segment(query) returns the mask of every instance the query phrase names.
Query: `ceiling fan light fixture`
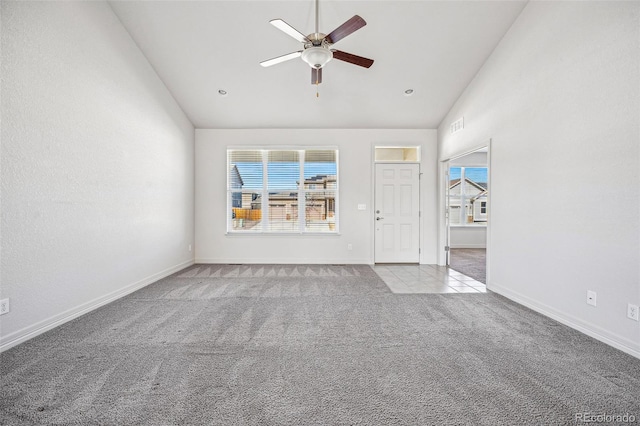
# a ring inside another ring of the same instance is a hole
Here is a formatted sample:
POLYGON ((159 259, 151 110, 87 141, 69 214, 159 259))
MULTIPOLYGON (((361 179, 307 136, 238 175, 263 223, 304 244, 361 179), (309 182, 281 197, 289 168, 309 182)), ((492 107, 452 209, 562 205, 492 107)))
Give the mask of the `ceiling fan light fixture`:
POLYGON ((309 47, 303 51, 301 56, 303 60, 313 68, 319 69, 326 65, 333 57, 333 53, 329 49, 322 47, 309 47))

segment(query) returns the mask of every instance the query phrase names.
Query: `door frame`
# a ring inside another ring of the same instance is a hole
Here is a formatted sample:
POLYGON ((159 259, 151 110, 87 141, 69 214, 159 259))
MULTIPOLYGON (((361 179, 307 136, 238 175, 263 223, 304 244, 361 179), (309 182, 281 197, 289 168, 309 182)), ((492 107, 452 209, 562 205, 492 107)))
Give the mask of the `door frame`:
POLYGON ((424 233, 424 212, 425 210, 423 192, 424 188, 422 183, 424 147, 421 143, 413 142, 376 142, 372 141, 370 147, 370 159, 371 163, 370 176, 370 196, 371 204, 369 220, 370 228, 372 236, 370 240, 371 258, 371 264, 375 265, 376 261, 375 256, 375 228, 376 224, 375 215, 375 202, 376 169, 375 165, 379 163, 402 163, 400 164, 413 163, 419 165, 419 209, 420 213, 419 218, 419 227, 420 231, 419 240, 419 263, 423 263, 425 250, 423 250, 425 246, 424 233), (417 161, 400 161, 380 160, 376 161, 376 148, 387 148, 398 149, 403 148, 416 149, 418 154, 417 161))
POLYGON ((415 263, 420 264, 422 257, 422 228, 423 230, 422 221, 422 205, 421 182, 422 168, 420 162, 412 161, 401 162, 385 161, 373 162, 373 172, 374 176, 373 183, 373 203, 372 208, 373 238, 373 263, 377 264, 376 253, 376 218, 377 214, 375 209, 377 200, 375 196, 376 192, 377 179, 376 178, 376 172, 377 166, 385 164, 390 165, 406 165, 410 164, 417 165, 417 173, 418 171, 417 181, 418 189, 417 187, 418 198, 417 202, 418 208, 418 246, 417 248, 418 252, 417 254, 418 262, 407 262, 407 264, 411 264, 415 263))
POLYGON ((438 216, 439 220, 438 256, 437 257, 439 266, 447 266, 449 261, 448 254, 444 248, 449 244, 449 232, 450 228, 446 216, 447 212, 445 211, 448 201, 448 191, 446 175, 448 173, 450 161, 457 159, 475 152, 483 148, 487 148, 487 166, 488 170, 487 183, 487 203, 486 256, 486 283, 488 287, 490 283, 490 269, 491 238, 492 220, 491 216, 492 204, 492 185, 491 138, 486 141, 476 145, 466 150, 441 160, 439 164, 438 177, 438 198, 439 212, 438 216))

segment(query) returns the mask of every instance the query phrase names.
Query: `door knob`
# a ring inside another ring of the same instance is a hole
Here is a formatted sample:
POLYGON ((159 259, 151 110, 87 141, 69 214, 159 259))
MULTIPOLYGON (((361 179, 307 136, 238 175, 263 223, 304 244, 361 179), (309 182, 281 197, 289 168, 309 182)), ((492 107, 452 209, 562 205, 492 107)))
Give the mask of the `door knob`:
POLYGON ((377 222, 378 221, 384 219, 383 217, 376 217, 377 222))

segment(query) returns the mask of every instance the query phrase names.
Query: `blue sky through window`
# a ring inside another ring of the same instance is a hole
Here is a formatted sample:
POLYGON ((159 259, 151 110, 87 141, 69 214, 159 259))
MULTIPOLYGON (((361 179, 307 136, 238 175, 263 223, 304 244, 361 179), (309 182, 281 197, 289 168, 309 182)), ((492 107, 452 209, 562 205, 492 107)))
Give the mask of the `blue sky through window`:
MULTIPOLYGON (((477 183, 486 183, 488 179, 487 176, 487 168, 481 167, 465 167, 465 177, 477 183)), ((461 167, 450 167, 450 180, 460 179, 461 175, 461 167)))
MULTIPOLYGON (((268 165, 269 171, 269 189, 296 189, 296 184, 299 180, 299 164, 296 162, 273 162, 268 165)), ((243 189, 263 190, 263 165, 259 162, 236 162, 235 164, 244 183, 243 189)), ((304 162, 304 175, 305 179, 321 175, 337 175, 337 164, 333 162, 304 162)))
POLYGON ((315 163, 311 162, 306 162, 304 165, 304 175, 305 179, 321 175, 337 175, 337 164, 328 162, 319 162, 315 163))

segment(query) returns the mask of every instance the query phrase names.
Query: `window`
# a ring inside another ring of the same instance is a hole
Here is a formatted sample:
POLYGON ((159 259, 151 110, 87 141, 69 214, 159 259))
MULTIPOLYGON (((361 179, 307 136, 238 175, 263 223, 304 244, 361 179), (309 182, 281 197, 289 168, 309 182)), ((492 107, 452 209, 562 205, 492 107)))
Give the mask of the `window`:
POLYGON ((387 147, 377 146, 375 149, 375 162, 420 162, 420 146, 410 147, 387 147))
POLYGON ((228 170, 227 189, 227 232, 298 233, 337 233, 337 210, 338 182, 337 163, 338 151, 334 149, 290 150, 252 150, 231 149, 227 151, 228 170))
POLYGON ((451 225, 484 225, 487 221, 487 180, 488 175, 486 167, 451 167, 449 178, 449 198, 450 214, 449 216, 451 225))

